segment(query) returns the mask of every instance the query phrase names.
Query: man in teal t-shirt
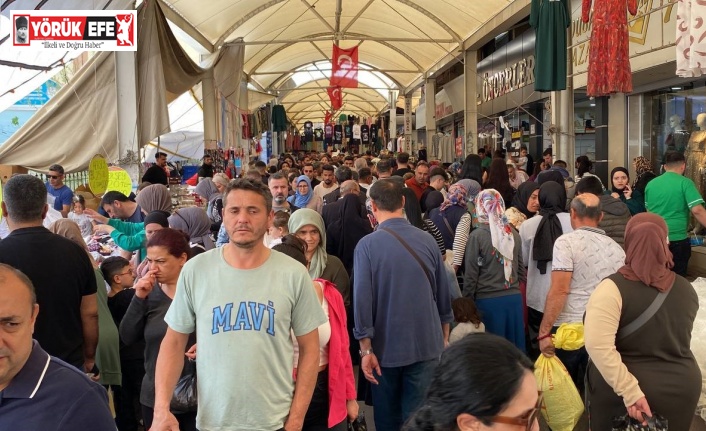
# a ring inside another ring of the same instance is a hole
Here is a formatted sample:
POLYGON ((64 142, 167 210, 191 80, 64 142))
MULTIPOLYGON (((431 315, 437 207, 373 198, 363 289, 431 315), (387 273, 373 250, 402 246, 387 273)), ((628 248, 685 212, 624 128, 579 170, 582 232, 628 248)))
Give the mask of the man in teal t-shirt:
POLYGON ((198 345, 197 355, 198 397, 197 429, 206 430, 260 430, 301 429, 317 378, 319 363, 319 344, 318 327, 327 321, 306 268, 295 260, 264 246, 263 237, 273 219, 271 194, 266 185, 246 179, 238 179, 230 183, 225 191, 223 221, 231 241, 224 246, 201 254, 188 262, 181 271, 174 299, 165 318, 168 328, 160 349, 157 365, 153 431, 177 429, 178 425, 168 407, 183 363, 183 354, 189 332, 196 330, 198 345), (292 376, 293 347, 290 333, 296 337, 299 347, 296 384, 292 376))
POLYGON ((706 227, 706 210, 703 205, 705 201, 696 188, 692 180, 683 176, 685 169, 685 159, 682 153, 674 151, 665 153, 665 173, 651 181, 647 186, 645 192, 645 205, 648 211, 663 217, 669 229, 669 248, 673 255, 674 266, 673 271, 682 276, 686 276, 688 263, 691 255, 691 248, 687 231, 691 213, 698 222, 706 227))

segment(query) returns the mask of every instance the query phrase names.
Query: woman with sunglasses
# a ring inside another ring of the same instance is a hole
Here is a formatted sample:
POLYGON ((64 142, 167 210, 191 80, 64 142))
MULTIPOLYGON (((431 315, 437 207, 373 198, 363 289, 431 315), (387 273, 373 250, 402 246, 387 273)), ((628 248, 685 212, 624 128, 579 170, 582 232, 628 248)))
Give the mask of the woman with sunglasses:
POLYGON ((505 339, 488 333, 478 333, 468 335, 447 348, 442 355, 426 397, 421 407, 408 421, 403 428, 404 431, 460 431, 475 430, 516 431, 522 429, 529 431, 539 431, 538 417, 542 400, 538 392, 532 364, 526 355, 505 339))

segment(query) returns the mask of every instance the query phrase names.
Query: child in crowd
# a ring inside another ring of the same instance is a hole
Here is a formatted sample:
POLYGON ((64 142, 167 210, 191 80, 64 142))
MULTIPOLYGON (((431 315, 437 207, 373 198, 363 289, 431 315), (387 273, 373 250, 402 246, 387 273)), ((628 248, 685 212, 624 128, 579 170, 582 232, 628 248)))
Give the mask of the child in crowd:
POLYGON ((480 318, 475 302, 469 298, 464 297, 455 299, 452 303, 452 310, 454 315, 454 319, 457 324, 451 332, 449 339, 449 344, 459 340, 465 336, 472 333, 485 332, 485 327, 480 318))
POLYGON ((283 211, 279 211, 275 213, 272 227, 270 227, 268 233, 270 239, 268 245, 271 248, 276 245, 282 243, 282 237, 286 236, 289 232, 288 227, 288 222, 291 215, 287 212, 283 211))
POLYGON ((69 219, 77 223, 80 229, 81 234, 84 238, 89 237, 93 234, 93 220, 85 214, 85 201, 84 197, 80 195, 76 195, 73 200, 72 209, 68 216, 69 219))
MULTIPOLYGON (((139 404, 141 386, 144 375, 144 341, 127 346, 120 340, 120 357, 122 377, 122 385, 114 389, 114 402, 116 417, 116 423, 119 429, 136 429, 141 418, 134 406, 139 404)), ((111 256, 104 260, 100 268, 104 278, 109 287, 107 303, 115 324, 119 327, 122 320, 133 298, 135 291, 132 287, 135 280, 134 272, 128 260, 118 256, 111 256)), ((98 285, 99 289, 104 287, 98 285)))

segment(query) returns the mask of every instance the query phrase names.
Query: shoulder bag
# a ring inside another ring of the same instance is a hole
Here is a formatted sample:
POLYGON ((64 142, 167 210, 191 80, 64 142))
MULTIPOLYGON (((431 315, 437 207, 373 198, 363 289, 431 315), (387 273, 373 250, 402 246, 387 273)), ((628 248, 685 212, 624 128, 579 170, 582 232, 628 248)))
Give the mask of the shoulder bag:
POLYGON ((418 255, 400 235, 393 231, 389 229, 385 228, 380 229, 388 233, 397 239, 407 250, 417 262, 424 271, 429 283, 431 288, 434 301, 436 301, 436 294, 433 288, 434 288, 433 278, 424 263, 418 255))

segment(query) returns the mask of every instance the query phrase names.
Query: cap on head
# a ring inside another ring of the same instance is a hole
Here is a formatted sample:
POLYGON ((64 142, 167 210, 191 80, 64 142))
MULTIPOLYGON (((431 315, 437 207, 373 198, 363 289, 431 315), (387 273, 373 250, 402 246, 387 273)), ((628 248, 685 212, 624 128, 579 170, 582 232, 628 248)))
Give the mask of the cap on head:
POLYGON ((20 16, 15 19, 16 30, 17 29, 24 28, 28 28, 28 21, 27 17, 23 16, 20 16))

